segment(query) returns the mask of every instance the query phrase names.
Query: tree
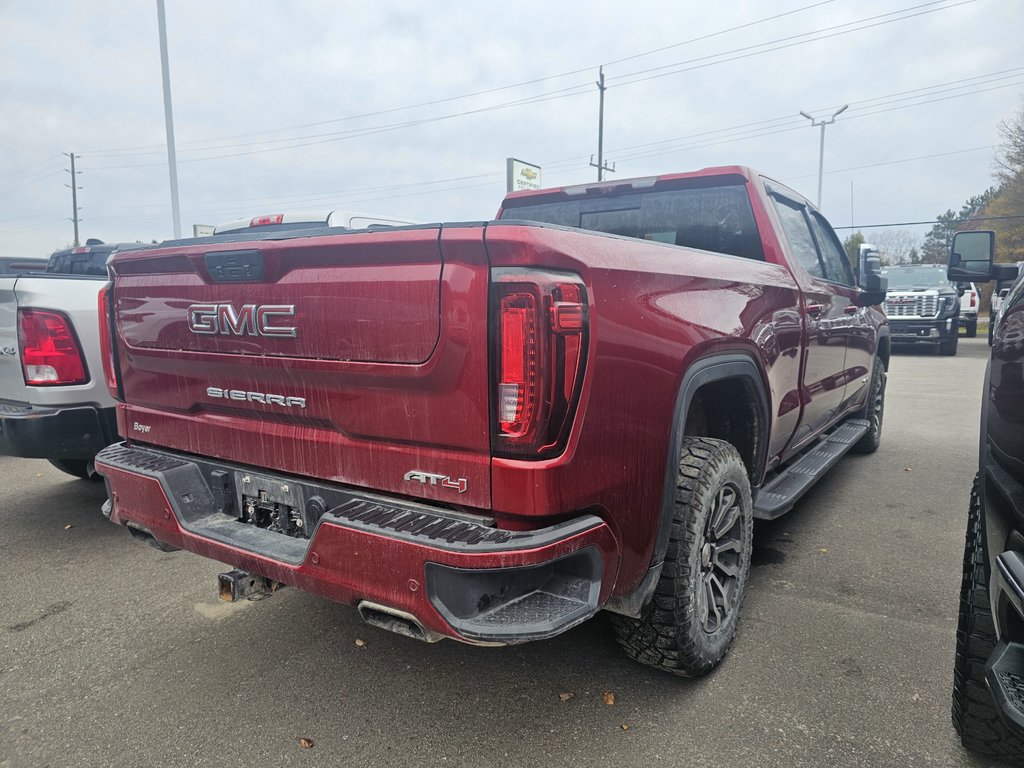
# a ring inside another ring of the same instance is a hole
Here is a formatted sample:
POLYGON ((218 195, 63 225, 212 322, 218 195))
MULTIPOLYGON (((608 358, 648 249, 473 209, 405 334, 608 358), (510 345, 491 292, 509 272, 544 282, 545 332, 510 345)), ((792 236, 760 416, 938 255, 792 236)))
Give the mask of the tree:
POLYGON ((858 268, 859 256, 859 246, 865 242, 865 236, 858 230, 847 237, 843 242, 843 246, 852 268, 856 270, 858 268))
POLYGON ((978 226, 966 220, 983 215, 986 208, 998 192, 996 187, 991 187, 984 192, 973 196, 966 201, 958 213, 950 210, 936 216, 937 222, 925 237, 920 256, 921 263, 930 264, 945 264, 948 258, 949 245, 954 232, 978 226))
POLYGON ((905 229, 880 229, 872 232, 870 242, 880 253, 883 265, 888 266, 912 263, 912 254, 917 257, 916 247, 919 243, 919 237, 905 229))
POLYGON ((1002 141, 995 159, 997 177, 1004 185, 1020 179, 1024 169, 1024 103, 1011 121, 1001 121, 999 128, 1002 141))

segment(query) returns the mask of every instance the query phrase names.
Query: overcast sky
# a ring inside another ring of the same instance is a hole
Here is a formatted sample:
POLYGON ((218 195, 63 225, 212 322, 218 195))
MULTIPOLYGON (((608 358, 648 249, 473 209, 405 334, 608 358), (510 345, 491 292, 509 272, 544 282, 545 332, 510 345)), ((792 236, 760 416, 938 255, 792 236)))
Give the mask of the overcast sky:
MULTIPOLYGON (((597 148, 597 67, 606 65, 605 151, 618 179, 734 163, 750 165, 816 198, 819 133, 798 112, 827 116, 841 104, 851 105, 826 131, 823 210, 835 226, 932 219, 990 185, 999 120, 1013 117, 1024 95, 1024 4, 1016 0, 771 0, 712 3, 675 0, 486 3, 451 0, 445 3, 167 0, 167 24, 183 229, 277 211, 344 208, 424 221, 486 219, 493 216, 505 191, 505 157, 513 156, 540 164, 545 187, 594 180, 588 161, 597 148)), ((155 2, 0 1, 0 255, 43 255, 72 241, 66 151, 78 154, 82 235, 108 241, 166 239, 172 232, 155 2)))

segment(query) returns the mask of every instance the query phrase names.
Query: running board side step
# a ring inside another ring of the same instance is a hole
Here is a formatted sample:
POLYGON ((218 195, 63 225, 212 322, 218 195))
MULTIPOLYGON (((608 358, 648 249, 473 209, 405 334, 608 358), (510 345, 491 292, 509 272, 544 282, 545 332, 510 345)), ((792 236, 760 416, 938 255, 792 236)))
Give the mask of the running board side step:
POLYGON ((789 465, 757 492, 753 513, 754 518, 770 520, 775 519, 792 509, 796 502, 868 432, 871 423, 865 419, 849 419, 826 436, 793 463, 789 465))
POLYGON ((1011 642, 1002 642, 996 646, 986 666, 986 680, 1000 714, 1015 730, 1024 727, 1024 673, 1024 645, 1011 642))

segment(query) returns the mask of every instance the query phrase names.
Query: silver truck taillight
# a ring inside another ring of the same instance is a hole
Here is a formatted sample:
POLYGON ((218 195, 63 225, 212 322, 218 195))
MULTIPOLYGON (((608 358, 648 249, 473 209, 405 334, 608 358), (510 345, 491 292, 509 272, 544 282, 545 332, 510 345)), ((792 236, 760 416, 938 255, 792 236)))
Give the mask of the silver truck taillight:
POLYGON ((18 312, 19 319, 18 331, 24 380, 27 385, 40 386, 74 385, 87 383, 89 379, 79 343, 70 321, 63 313, 51 310, 20 308, 18 312))

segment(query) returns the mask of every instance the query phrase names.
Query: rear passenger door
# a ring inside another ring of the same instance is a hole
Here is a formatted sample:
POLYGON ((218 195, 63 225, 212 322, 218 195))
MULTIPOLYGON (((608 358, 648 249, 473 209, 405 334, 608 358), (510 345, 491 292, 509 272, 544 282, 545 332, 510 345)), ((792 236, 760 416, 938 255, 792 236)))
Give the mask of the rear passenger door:
POLYGON ((791 448, 797 447, 832 422, 845 406, 847 355, 851 313, 857 309, 853 302, 854 292, 851 274, 847 276, 831 254, 819 246, 819 239, 825 241, 823 233, 813 234, 822 225, 804 203, 773 191, 772 196, 785 236, 788 257, 803 291, 802 315, 806 329, 807 346, 805 351, 801 391, 803 410, 801 420, 791 443, 791 448))

